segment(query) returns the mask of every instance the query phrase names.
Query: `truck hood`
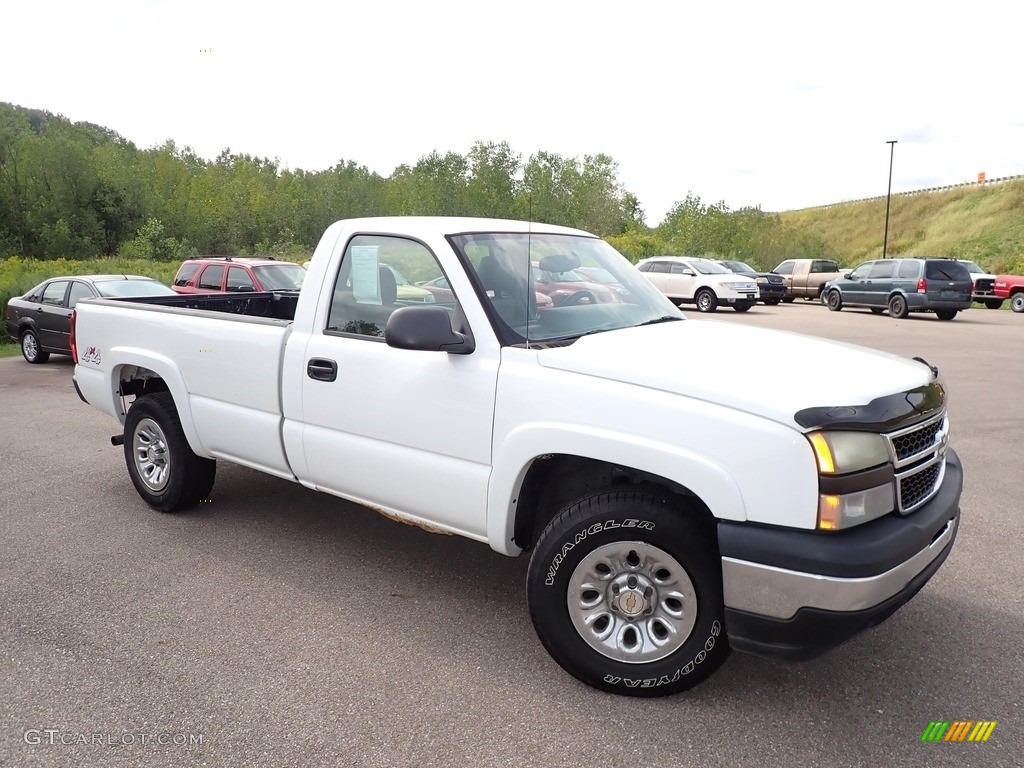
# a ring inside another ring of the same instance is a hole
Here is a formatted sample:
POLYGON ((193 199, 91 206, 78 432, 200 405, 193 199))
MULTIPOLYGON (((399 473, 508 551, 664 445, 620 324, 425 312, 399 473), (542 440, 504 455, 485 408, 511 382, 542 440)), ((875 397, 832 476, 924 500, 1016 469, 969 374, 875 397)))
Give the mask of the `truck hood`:
POLYGON ((756 328, 724 321, 686 320, 584 336, 569 346, 539 350, 538 363, 548 368, 607 379, 702 400, 757 415, 800 429, 793 414, 805 408, 864 405, 876 398, 926 385, 933 380, 931 370, 920 362, 876 350, 794 333, 756 328))

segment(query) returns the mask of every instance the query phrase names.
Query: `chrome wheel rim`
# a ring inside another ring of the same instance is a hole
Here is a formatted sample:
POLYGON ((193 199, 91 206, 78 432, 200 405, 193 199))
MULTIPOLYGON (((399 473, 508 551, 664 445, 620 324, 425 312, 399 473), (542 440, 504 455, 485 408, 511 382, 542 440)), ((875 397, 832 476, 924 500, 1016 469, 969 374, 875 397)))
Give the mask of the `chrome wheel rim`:
POLYGON ((136 426, 132 440, 133 458, 141 481, 152 492, 160 492, 167 486, 170 476, 170 461, 166 438, 159 425, 151 418, 143 418, 136 426))
POLYGON ((698 302, 699 309, 703 311, 707 311, 709 309, 711 302, 709 294, 705 292, 700 294, 698 302))
POLYGON ((35 336, 31 333, 26 333, 22 339, 22 347, 23 353, 27 359, 32 360, 36 359, 38 352, 38 344, 35 336))
POLYGON ((683 566, 674 557, 657 547, 640 541, 622 541, 601 546, 585 556, 575 569, 570 579, 567 594, 568 611, 576 630, 589 647, 607 658, 626 663, 649 663, 665 658, 680 648, 691 635, 697 616, 697 599, 693 583, 683 566))

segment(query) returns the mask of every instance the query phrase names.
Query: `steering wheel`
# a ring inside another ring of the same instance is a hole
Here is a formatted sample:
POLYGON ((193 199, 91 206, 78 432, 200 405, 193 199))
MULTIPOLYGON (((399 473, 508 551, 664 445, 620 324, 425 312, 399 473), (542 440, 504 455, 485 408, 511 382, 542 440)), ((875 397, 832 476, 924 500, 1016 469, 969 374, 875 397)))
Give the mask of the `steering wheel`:
POLYGON ((596 296, 589 290, 580 290, 568 296, 560 298, 556 305, 561 307, 568 306, 574 306, 584 302, 592 304, 597 304, 596 296))

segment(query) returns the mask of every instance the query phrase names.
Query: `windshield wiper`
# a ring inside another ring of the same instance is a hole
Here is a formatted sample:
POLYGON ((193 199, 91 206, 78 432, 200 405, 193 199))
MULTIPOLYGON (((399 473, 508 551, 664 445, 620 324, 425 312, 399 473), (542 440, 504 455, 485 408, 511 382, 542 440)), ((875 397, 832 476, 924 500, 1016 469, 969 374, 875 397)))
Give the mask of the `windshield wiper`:
POLYGON ((683 320, 684 318, 677 316, 670 316, 666 315, 651 320, 640 323, 634 327, 639 327, 661 323, 670 321, 683 320))

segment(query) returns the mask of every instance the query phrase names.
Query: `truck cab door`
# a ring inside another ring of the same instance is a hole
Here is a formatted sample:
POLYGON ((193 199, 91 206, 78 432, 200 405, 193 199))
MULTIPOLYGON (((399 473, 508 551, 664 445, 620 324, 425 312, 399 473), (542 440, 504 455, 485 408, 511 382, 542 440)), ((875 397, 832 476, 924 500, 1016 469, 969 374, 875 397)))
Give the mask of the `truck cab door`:
POLYGON ((487 486, 490 474, 492 428, 500 346, 478 347, 469 355, 393 348, 383 340, 387 320, 397 308, 432 303, 457 316, 456 293, 450 302, 426 300, 421 296, 403 298, 396 282, 396 273, 411 283, 446 277, 433 253, 421 242, 390 235, 357 235, 347 242, 337 276, 327 276, 334 291, 322 292, 315 323, 304 343, 296 329, 287 345, 285 375, 300 378, 301 397, 300 412, 292 412, 286 395, 286 442, 291 457, 298 442, 303 461, 293 463, 302 482, 416 522, 438 524, 478 539, 486 535, 487 486))

